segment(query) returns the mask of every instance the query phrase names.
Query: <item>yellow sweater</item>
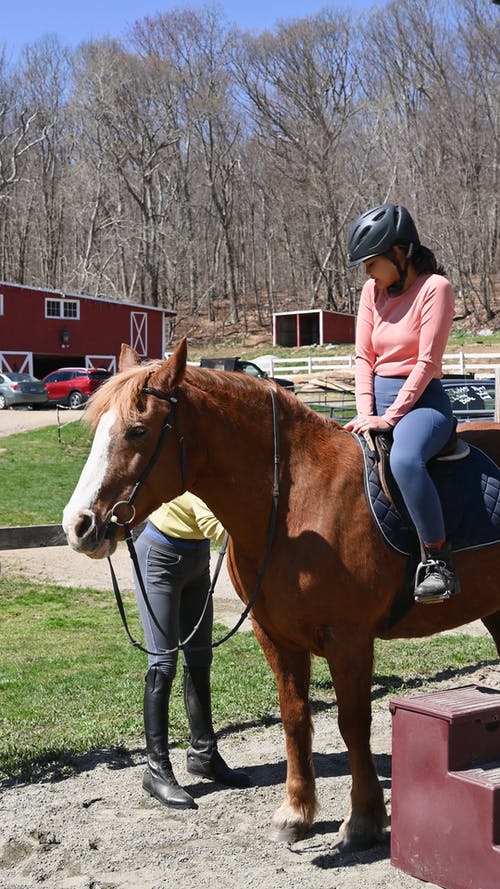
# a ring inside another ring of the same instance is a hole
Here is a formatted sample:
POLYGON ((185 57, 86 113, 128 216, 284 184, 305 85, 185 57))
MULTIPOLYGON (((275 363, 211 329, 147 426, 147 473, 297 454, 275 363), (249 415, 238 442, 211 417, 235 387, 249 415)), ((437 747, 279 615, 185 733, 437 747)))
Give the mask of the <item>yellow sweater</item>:
POLYGON ((149 516, 149 520, 163 533, 170 537, 195 540, 207 538, 215 542, 221 542, 226 530, 201 499, 188 491, 173 500, 164 503, 149 516))

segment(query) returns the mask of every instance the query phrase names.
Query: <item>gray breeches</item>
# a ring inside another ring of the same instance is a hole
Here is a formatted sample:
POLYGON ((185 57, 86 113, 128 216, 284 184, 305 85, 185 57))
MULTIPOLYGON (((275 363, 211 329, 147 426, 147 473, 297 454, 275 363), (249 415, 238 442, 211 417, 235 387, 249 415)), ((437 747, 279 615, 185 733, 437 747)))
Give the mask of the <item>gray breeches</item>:
MULTIPOLYGON (((178 652, 165 653, 189 636, 200 618, 210 586, 210 541, 186 542, 182 539, 177 546, 163 539, 163 535, 149 522, 136 542, 137 556, 147 595, 152 610, 162 630, 158 629, 145 603, 134 571, 134 577, 137 601, 147 649, 155 654, 148 655, 148 667, 157 666, 165 673, 173 676, 176 671, 178 652)), ((212 660, 212 651, 209 647, 212 639, 213 603, 211 598, 202 621, 196 633, 183 650, 185 663, 189 666, 208 666, 212 660)))

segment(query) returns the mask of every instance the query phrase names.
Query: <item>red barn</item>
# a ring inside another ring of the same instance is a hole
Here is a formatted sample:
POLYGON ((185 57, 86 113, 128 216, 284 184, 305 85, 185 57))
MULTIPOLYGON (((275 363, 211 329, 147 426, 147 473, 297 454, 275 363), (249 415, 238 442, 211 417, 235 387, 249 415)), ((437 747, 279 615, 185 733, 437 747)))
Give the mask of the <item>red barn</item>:
POLYGON ((301 310, 286 312, 273 313, 273 345, 279 345, 289 347, 297 347, 311 345, 322 345, 330 343, 345 343, 352 344, 355 340, 355 315, 318 309, 313 310, 301 310))
POLYGON ((177 313, 164 309, 90 296, 70 294, 9 283, 0 282, 0 371, 29 372, 40 378, 53 370, 66 366, 101 367, 115 372, 122 342, 131 345, 142 358, 164 358, 166 342, 165 320, 177 313))

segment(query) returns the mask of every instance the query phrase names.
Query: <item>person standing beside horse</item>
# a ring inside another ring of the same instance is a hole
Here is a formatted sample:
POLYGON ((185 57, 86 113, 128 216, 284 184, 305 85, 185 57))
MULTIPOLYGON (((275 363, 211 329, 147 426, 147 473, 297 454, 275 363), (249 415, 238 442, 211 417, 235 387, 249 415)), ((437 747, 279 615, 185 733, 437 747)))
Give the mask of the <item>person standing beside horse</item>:
POLYGON ((362 289, 356 327, 356 360, 355 381, 357 416, 344 427, 360 435, 370 430, 393 433, 390 467, 425 550, 426 560, 418 574, 414 594, 417 602, 430 603, 443 601, 459 589, 446 539, 443 514, 440 498, 426 466, 428 460, 440 452, 449 440, 454 428, 454 420, 450 402, 441 384, 443 356, 450 332, 454 311, 454 292, 431 250, 421 244, 416 226, 408 210, 400 205, 388 203, 374 207, 361 215, 351 226, 348 241, 348 265, 351 269, 363 262, 369 278, 362 289))
POLYGON ((185 706, 192 738, 187 753, 187 772, 232 787, 248 787, 251 781, 244 771, 230 769, 219 752, 212 721, 210 675, 212 652, 213 601, 210 595, 210 540, 221 542, 225 529, 199 497, 187 492, 153 511, 136 542, 137 559, 149 607, 142 592, 138 575, 134 570, 136 595, 148 653, 148 670, 145 681, 143 712, 147 751, 147 763, 143 779, 143 789, 164 805, 176 808, 198 808, 192 796, 178 784, 172 769, 168 751, 168 721, 170 693, 177 666, 179 640, 192 636, 183 646, 184 666, 183 685, 185 706), (192 630, 199 623, 193 635, 192 630))

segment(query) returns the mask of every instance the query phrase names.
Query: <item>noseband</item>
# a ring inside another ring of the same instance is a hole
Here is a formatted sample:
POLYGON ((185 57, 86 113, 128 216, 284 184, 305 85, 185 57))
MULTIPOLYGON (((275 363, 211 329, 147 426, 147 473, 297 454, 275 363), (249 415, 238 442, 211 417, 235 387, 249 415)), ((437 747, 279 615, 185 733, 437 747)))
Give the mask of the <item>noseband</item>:
MULTIPOLYGON (((135 548, 130 526, 136 515, 134 502, 140 489, 151 472, 158 459, 167 436, 173 427, 178 398, 151 387, 143 387, 142 392, 169 402, 171 410, 161 432, 151 459, 135 484, 127 500, 116 501, 106 523, 125 527, 125 538, 145 605, 157 629, 167 638, 166 632, 159 623, 147 595, 135 548), (120 521, 116 509, 123 506, 130 508, 130 517, 124 521, 120 521)), ((262 562, 251 597, 235 625, 220 639, 208 646, 191 646, 191 650, 203 650, 217 647, 233 636, 245 620, 254 604, 263 581, 271 552, 276 526, 279 494, 280 449, 277 394, 272 385, 269 389, 272 403, 273 428, 274 467, 272 505, 265 550, 262 562)), ((130 631, 116 575, 109 556, 108 561, 115 597, 124 628, 132 645, 147 654, 155 656, 174 653, 185 648, 198 630, 214 592, 215 585, 220 572, 229 537, 226 532, 212 580, 200 618, 187 638, 171 649, 153 653, 147 649, 133 637, 130 631)), ((185 467, 184 439, 180 436, 181 466, 181 478, 184 487, 185 467)))

